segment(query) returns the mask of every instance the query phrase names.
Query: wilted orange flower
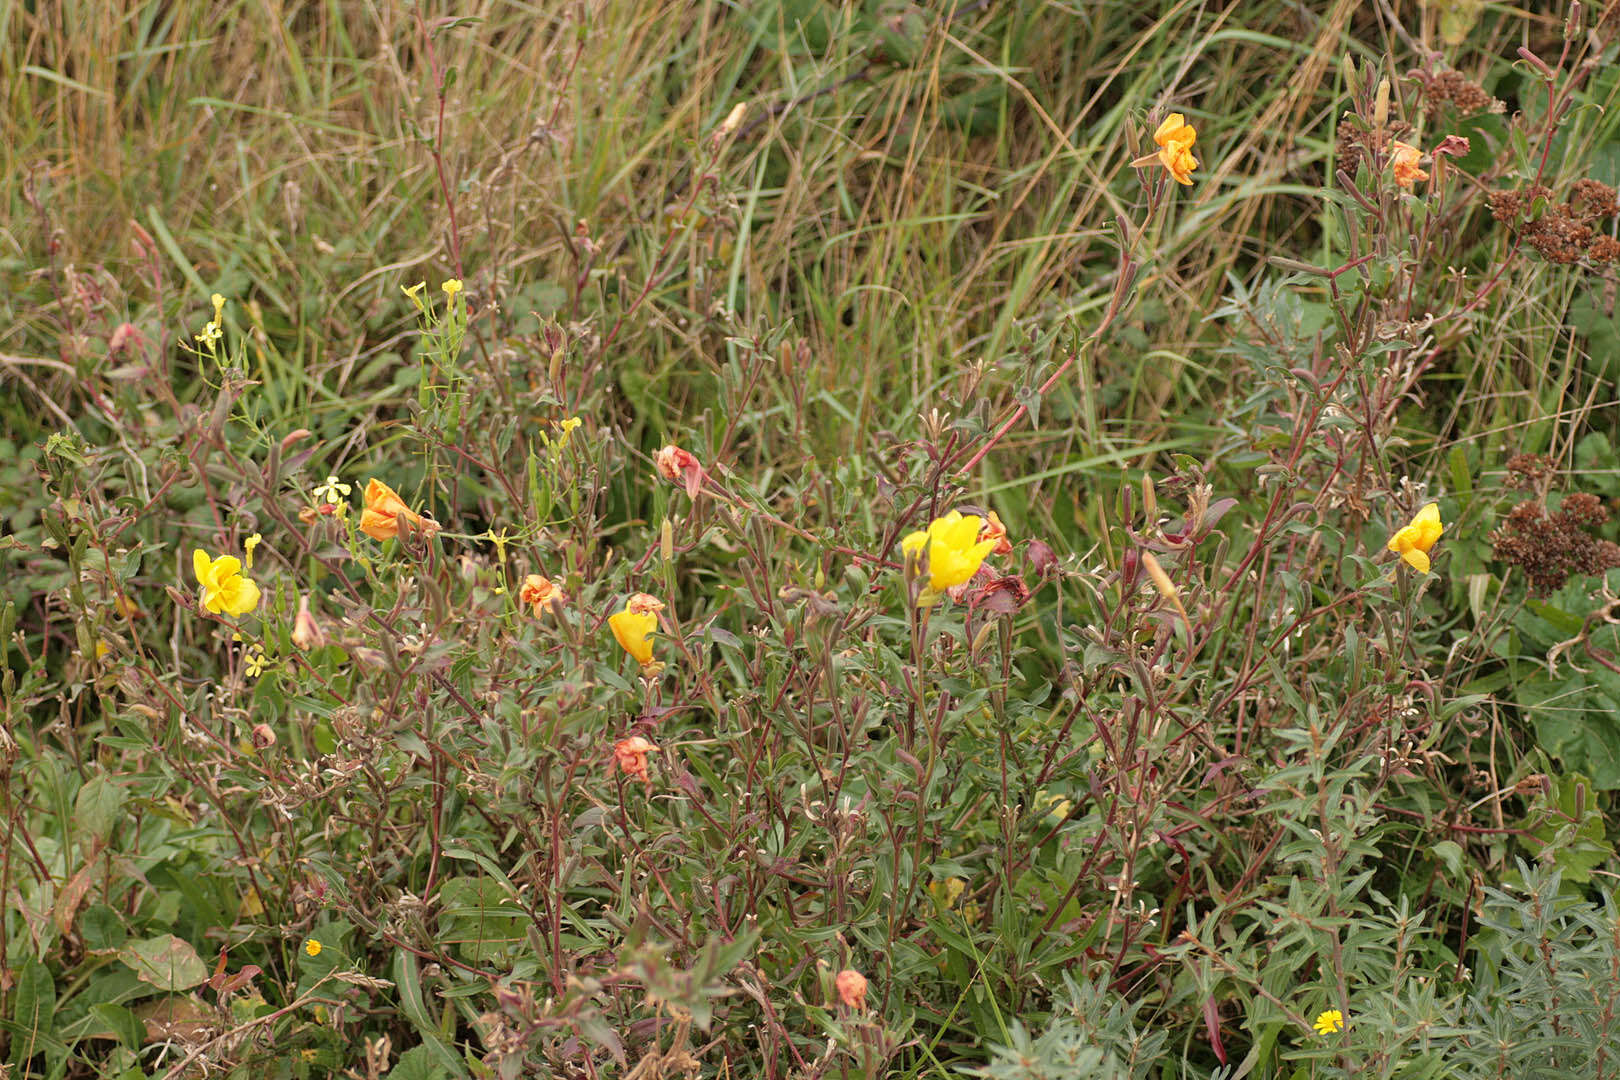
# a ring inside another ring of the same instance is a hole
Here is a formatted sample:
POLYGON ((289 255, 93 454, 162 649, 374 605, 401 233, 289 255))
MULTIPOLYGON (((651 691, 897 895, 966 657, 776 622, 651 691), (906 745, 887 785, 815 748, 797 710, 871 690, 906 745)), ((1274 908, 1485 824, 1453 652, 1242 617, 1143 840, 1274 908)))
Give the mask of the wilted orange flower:
POLYGON ((1200 165, 1191 150, 1196 141, 1196 132, 1181 113, 1171 113, 1159 126, 1152 137, 1159 148, 1158 153, 1142 156, 1131 163, 1133 167, 1144 167, 1156 162, 1163 165, 1172 177, 1181 185, 1192 185, 1191 172, 1200 165))
POLYGON ((992 554, 999 555, 1007 555, 1012 553, 1013 546, 1008 538, 1006 527, 994 510, 989 510, 985 521, 981 525, 978 537, 978 541, 995 540, 995 546, 992 550, 992 554))
POLYGON ((1396 182, 1402 187, 1409 188, 1418 180, 1427 180, 1429 176, 1428 172, 1418 167, 1423 153, 1418 148, 1399 141, 1393 141, 1391 162, 1396 182))
POLYGON ((695 498, 701 488, 704 470, 697 458, 689 452, 671 443, 654 454, 654 464, 660 476, 672 482, 683 482, 689 498, 695 498))
POLYGON ((525 579, 519 594, 521 603, 532 606, 537 617, 543 615, 554 599, 560 603, 566 601, 566 594, 547 577, 537 574, 528 574, 525 579))
POLYGON ((437 532, 440 526, 430 518, 425 518, 410 509, 392 488, 376 478, 370 478, 364 493, 364 509, 360 524, 360 530, 377 540, 395 539, 399 532, 399 520, 402 518, 429 536, 437 532))
POLYGON ((637 615, 644 615, 649 614, 656 615, 664 610, 666 605, 656 597, 645 593, 636 593, 629 597, 626 603, 626 610, 637 615))
POLYGON ((623 772, 632 779, 646 783, 650 782, 647 757, 647 753, 660 752, 660 748, 640 735, 617 741, 614 745, 613 750, 616 763, 623 772))
POLYGON ((835 988, 841 1002, 850 1009, 864 1009, 868 980, 859 972, 853 969, 846 969, 839 972, 835 978, 835 988))

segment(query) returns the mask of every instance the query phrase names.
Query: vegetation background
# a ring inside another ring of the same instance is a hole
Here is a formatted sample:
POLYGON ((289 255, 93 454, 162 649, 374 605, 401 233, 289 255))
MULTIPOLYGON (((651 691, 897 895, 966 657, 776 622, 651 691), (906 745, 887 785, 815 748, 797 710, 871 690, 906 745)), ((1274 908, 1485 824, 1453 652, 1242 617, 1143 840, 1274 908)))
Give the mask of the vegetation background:
POLYGON ((1615 190, 1620 174, 1620 4, 1515 5, 1469 0, 626 3, 104 2, 0 2, 0 678, 0 1071, 11 1077, 869 1076, 1122 1077, 1614 1077, 1620 1070, 1620 910, 1614 898, 1620 699, 1615 190), (896 541, 949 510, 998 513, 1015 547, 960 599, 928 604, 896 541), (248 554, 260 605, 240 618, 203 609, 191 553, 248 554), (661 598, 655 670, 636 671, 605 622, 636 591, 661 598), (371 476, 443 526, 380 542, 355 528, 371 476), (1186 188, 1139 159, 1170 112, 1195 126, 1200 167, 1186 188), (1430 500, 1446 523, 1429 575, 1400 563, 1385 542, 1430 500), (704 472, 689 491, 653 467, 665 444, 683 446, 704 472), (1390 165, 1397 140, 1418 148, 1427 177, 1403 186, 1390 165), (526 576, 544 573, 567 597, 537 611, 521 601, 526 576), (658 748, 641 783, 614 746, 638 736, 658 748))

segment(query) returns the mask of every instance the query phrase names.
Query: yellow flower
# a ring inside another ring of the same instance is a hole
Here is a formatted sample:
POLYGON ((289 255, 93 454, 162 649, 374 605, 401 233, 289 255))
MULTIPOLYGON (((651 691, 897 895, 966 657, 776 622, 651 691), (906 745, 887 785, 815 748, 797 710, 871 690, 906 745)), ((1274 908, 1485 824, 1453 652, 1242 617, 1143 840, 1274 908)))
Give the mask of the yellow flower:
POLYGON ((194 571, 203 588, 203 602, 208 611, 217 614, 223 611, 233 615, 242 615, 252 611, 258 604, 261 594, 259 587, 251 580, 241 574, 242 562, 233 556, 221 556, 211 559, 202 549, 196 549, 193 558, 194 571))
POLYGON ((262 541, 262 535, 256 532, 244 541, 245 560, 247 568, 251 569, 253 565, 254 553, 255 549, 262 541))
POLYGON ((341 482, 337 475, 329 475, 323 484, 315 489, 314 495, 318 500, 322 500, 330 505, 336 505, 345 501, 352 491, 352 486, 341 482))
POLYGON ((943 517, 936 518, 925 531, 912 532, 902 540, 902 549, 909 563, 917 562, 926 549, 930 588, 938 592, 966 582, 974 576, 984 560, 996 547, 997 539, 978 540, 982 523, 978 516, 961 514, 954 510, 943 517))
POLYGON ((269 666, 263 647, 255 644, 246 656, 245 665, 245 674, 250 678, 258 678, 269 666))
POLYGON ((207 345, 211 346, 222 337, 222 313, 226 300, 221 294, 215 293, 210 297, 214 310, 214 318, 205 327, 203 331, 195 335, 195 339, 207 345))
POLYGON ((418 294, 425 289, 426 281, 420 281, 416 285, 409 287, 401 286, 402 291, 406 296, 414 301, 418 301, 418 294))
POLYGON ((1387 549, 1398 554, 1410 565, 1420 573, 1428 573, 1431 565, 1429 552, 1440 537, 1443 529, 1437 503, 1428 503, 1416 514, 1410 523, 1399 530, 1388 540, 1387 549))
POLYGON ((374 539, 383 540, 395 538, 399 532, 399 522, 401 518, 431 537, 440 529, 438 523, 424 517, 409 509, 397 493, 388 485, 372 477, 368 481, 364 494, 364 509, 359 528, 374 539))
POLYGON ((505 548, 512 538, 503 526, 498 534, 492 526, 479 538, 492 543, 495 547, 495 560, 497 564, 504 564, 505 554, 505 548))
POLYGON ((652 611, 633 611, 628 605, 626 609, 611 615, 608 620, 611 631, 622 648, 640 664, 645 667, 652 662, 653 648, 650 636, 658 627, 658 615, 652 611))
POLYGON ((453 300, 455 296, 463 291, 463 282, 459 279, 449 279, 442 283, 441 287, 443 291, 449 299, 453 300))
POLYGON ((1321 1012, 1315 1019, 1313 1026, 1316 1032, 1323 1035, 1329 1035, 1343 1030, 1346 1025, 1343 1013, 1335 1008, 1321 1012))
POLYGON ((323 947, 321 942, 313 938, 305 940, 303 947, 306 954, 312 958, 317 957, 321 952, 323 947))
POLYGON ((570 417, 554 423, 561 433, 558 442, 559 446, 566 446, 573 431, 582 425, 582 420, 578 417, 570 417))

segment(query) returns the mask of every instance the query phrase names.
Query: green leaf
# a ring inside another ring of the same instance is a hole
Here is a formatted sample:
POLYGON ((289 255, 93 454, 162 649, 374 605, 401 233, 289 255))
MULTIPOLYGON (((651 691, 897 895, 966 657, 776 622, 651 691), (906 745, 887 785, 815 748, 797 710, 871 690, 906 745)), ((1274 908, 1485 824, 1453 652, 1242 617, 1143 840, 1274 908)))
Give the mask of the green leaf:
POLYGON ((17 1026, 13 1032, 11 1061, 20 1064, 39 1051, 43 1043, 52 1036, 56 998, 54 981, 48 969, 37 960, 30 958, 18 975, 11 1018, 17 1026))
POLYGON ((420 1045, 403 1052, 394 1066, 386 1075, 386 1080, 440 1080, 445 1074, 433 1050, 425 1045, 420 1045))
POLYGON ((74 816, 75 824, 91 836, 99 840, 106 841, 120 817, 127 795, 123 788, 104 774, 97 774, 80 788, 75 799, 74 816))
POLYGON ((185 990, 200 984, 208 978, 207 968, 190 944, 171 934, 135 941, 117 952, 118 958, 134 970, 139 978, 160 990, 172 992, 185 990))

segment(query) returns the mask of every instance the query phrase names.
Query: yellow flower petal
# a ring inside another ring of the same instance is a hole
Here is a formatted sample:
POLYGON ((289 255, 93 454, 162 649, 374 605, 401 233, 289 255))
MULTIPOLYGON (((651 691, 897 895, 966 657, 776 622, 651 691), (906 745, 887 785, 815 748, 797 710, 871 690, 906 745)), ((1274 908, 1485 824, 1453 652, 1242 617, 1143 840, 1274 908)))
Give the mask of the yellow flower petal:
POLYGON ((1419 572, 1427 574, 1430 570, 1431 562, 1427 553, 1416 546, 1403 552, 1401 558, 1419 572))

